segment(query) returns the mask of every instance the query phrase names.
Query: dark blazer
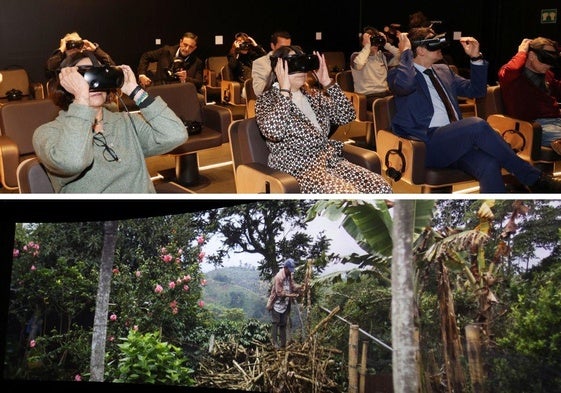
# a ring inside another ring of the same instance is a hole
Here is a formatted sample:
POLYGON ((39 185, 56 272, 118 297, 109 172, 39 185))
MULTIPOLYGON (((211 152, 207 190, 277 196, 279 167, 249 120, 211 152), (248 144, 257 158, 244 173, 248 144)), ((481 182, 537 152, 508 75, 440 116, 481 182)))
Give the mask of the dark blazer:
MULTIPOLYGON (((137 71, 138 75, 144 74, 150 78, 154 84, 162 84, 175 82, 175 80, 169 77, 168 72, 171 68, 178 49, 179 45, 172 46, 167 45, 157 49, 143 53, 140 59, 137 71), (156 72, 152 73, 148 71, 149 65, 154 62, 157 62, 156 72)), ((199 91, 203 85, 203 75, 204 63, 193 52, 185 62, 185 67, 187 71, 187 82, 193 82, 199 91)))
MULTIPOLYGON (((413 52, 408 49, 402 53, 399 65, 388 71, 388 84, 395 98, 396 112, 392 120, 392 131, 401 136, 425 141, 429 140, 427 133, 434 110, 425 78, 413 65, 413 52)), ((474 98, 486 96, 487 84, 488 61, 481 65, 470 64, 470 80, 456 74, 445 64, 434 64, 432 67, 450 97, 457 113, 462 116, 457 99, 458 96, 474 98)))

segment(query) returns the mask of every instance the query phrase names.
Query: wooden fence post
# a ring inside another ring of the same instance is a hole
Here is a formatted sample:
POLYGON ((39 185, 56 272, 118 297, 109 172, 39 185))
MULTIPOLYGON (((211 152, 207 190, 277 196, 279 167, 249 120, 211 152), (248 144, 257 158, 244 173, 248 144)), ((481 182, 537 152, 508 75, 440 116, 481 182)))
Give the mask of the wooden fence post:
POLYGON ((361 393, 365 393, 366 378, 367 370, 367 359, 368 341, 364 340, 362 343, 361 361, 360 370, 360 377, 359 392, 361 393))
POLYGON ((359 329, 358 325, 350 325, 349 340, 349 358, 348 362, 349 384, 348 393, 358 393, 358 374, 357 370, 358 356, 358 349, 359 329))

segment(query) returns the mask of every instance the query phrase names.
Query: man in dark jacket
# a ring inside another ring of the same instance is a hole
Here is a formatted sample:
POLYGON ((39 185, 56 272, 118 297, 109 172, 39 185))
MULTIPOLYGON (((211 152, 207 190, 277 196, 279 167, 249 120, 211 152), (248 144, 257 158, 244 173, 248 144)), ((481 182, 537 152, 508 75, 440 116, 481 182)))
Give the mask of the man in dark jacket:
POLYGON ((199 92, 203 85, 203 76, 204 62, 193 53, 197 48, 198 36, 191 32, 186 32, 181 38, 178 45, 167 45, 155 50, 145 52, 141 57, 137 71, 140 85, 144 87, 148 87, 152 84, 181 83, 190 82, 194 84, 199 92), (149 70, 150 63, 157 63, 156 70, 154 71, 149 70))

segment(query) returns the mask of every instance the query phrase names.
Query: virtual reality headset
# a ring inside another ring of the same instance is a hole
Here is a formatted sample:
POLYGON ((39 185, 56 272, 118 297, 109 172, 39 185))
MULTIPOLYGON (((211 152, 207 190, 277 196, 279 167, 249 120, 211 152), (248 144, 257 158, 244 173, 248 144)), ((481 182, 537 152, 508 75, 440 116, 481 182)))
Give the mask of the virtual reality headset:
POLYGON ((68 40, 70 41, 66 41, 66 50, 77 49, 82 49, 84 45, 84 44, 83 40, 68 40))
MULTIPOLYGON (((286 61, 288 66, 288 74, 300 73, 317 70, 319 69, 319 59, 316 55, 310 54, 301 54, 299 55, 294 55, 281 59, 286 61)), ((278 59, 277 57, 271 56, 270 59, 273 70, 276 66, 278 59)))
POLYGON ((412 41, 412 45, 425 47, 428 51, 435 51, 449 46, 449 42, 446 36, 446 32, 438 35, 428 38, 421 40, 412 41))
POLYGON ((372 35, 370 39, 371 43, 372 46, 383 47, 386 43, 386 39, 385 37, 378 34, 374 35, 372 35))
POLYGON ((556 67, 561 66, 561 59, 560 54, 556 51, 550 51, 543 49, 534 49, 530 47, 529 50, 534 52, 540 62, 551 66, 556 67))
POLYGON ((89 83, 89 91, 107 91, 120 88, 124 82, 124 73, 120 68, 113 66, 104 65, 100 66, 78 66, 78 72, 83 75, 84 79, 89 83))
POLYGON ((252 45, 251 41, 244 41, 239 44, 239 49, 242 50, 249 50, 252 45))

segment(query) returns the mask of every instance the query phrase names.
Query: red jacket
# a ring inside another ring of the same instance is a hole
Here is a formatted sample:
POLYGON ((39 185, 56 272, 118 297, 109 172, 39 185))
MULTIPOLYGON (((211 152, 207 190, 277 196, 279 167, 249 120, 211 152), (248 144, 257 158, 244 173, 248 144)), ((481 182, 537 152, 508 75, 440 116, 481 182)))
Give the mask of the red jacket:
POLYGON ((546 118, 561 117, 560 107, 558 101, 561 101, 561 80, 555 79, 552 71, 548 70, 545 76, 546 84, 549 84, 550 94, 546 93, 534 85, 523 75, 523 71, 527 56, 527 52, 518 52, 512 57, 510 61, 501 67, 498 73, 500 88, 504 105, 505 114, 526 121, 533 121, 538 118, 546 118))

